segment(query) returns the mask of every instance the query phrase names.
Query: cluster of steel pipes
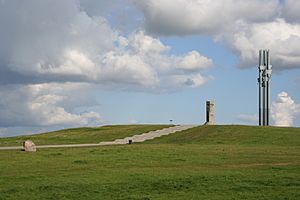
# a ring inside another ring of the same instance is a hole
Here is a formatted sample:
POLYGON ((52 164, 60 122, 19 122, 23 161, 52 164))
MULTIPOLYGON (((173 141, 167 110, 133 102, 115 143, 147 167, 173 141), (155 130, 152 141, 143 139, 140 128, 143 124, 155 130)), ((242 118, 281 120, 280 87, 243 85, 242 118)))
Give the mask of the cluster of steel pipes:
POLYGON ((258 80, 259 86, 259 125, 262 126, 268 126, 269 124, 270 100, 270 87, 271 71, 272 73, 271 67, 272 67, 270 63, 270 54, 269 50, 260 50, 259 53, 259 76, 258 80))

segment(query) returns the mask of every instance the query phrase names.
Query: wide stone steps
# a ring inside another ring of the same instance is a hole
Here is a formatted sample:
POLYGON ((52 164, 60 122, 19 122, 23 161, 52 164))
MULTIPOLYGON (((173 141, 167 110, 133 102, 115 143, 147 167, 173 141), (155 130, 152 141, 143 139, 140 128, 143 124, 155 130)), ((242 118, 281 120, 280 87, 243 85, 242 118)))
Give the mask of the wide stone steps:
MULTIPOLYGON (((160 130, 152 131, 138 135, 133 135, 135 136, 128 137, 121 139, 117 139, 110 143, 111 144, 127 144, 130 142, 128 141, 135 142, 143 142, 147 140, 149 140, 166 135, 180 131, 186 130, 192 128, 196 126, 197 125, 178 125, 173 127, 165 128, 160 130)), ((103 141, 102 143, 104 144, 103 141)))

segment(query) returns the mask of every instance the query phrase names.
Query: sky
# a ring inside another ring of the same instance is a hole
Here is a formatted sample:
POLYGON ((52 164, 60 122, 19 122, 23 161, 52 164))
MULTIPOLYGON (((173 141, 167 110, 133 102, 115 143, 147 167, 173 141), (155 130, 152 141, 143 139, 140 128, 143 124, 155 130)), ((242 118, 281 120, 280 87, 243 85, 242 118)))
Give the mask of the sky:
POLYGON ((269 49, 271 53, 272 74, 271 85, 271 126, 300 126, 300 0, 165 0, 32 0, 0 0, 0 137, 38 133, 72 127, 100 126, 110 124, 128 124, 169 123, 171 119, 175 124, 203 124, 205 120, 205 102, 212 99, 215 103, 216 124, 235 124, 256 125, 258 120, 258 49, 269 49))

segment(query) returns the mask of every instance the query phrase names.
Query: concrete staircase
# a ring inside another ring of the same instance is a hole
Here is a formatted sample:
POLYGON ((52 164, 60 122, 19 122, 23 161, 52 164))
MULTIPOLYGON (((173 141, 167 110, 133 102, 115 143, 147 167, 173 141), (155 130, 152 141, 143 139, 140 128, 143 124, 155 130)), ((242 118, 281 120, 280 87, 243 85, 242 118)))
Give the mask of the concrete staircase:
MULTIPOLYGON (((177 125, 172 127, 171 127, 145 133, 128 137, 126 137, 122 139, 117 139, 113 141, 102 142, 93 144, 70 144, 50 145, 40 145, 36 146, 37 149, 44 148, 65 148, 84 147, 94 147, 98 146, 115 145, 120 145, 129 144, 129 141, 133 142, 131 143, 143 142, 147 140, 149 140, 173 133, 185 130, 198 126, 199 125, 177 125)), ((21 150, 24 148, 21 146, 15 146, 11 147, 0 147, 0 150, 21 150)))
POLYGON ((173 127, 165 128, 160 130, 152 131, 145 133, 128 137, 121 139, 117 139, 113 141, 107 142, 101 142, 98 144, 103 145, 115 145, 128 144, 130 140, 132 143, 143 142, 147 140, 149 140, 173 133, 180 131, 186 130, 198 126, 196 125, 178 125, 173 127))

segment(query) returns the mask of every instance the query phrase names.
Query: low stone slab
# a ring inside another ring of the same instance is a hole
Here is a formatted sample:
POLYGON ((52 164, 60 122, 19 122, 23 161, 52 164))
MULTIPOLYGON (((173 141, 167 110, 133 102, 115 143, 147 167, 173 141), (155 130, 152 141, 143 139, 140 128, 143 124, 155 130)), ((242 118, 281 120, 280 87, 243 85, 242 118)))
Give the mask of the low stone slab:
POLYGON ((31 140, 27 140, 23 142, 24 151, 32 152, 36 152, 36 146, 31 140))

